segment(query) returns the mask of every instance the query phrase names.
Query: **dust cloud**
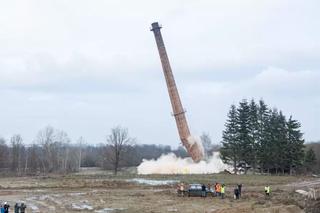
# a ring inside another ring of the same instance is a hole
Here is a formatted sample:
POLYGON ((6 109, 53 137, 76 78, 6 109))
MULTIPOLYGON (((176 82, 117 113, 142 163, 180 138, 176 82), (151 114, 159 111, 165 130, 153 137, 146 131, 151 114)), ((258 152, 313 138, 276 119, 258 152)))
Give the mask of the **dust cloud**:
POLYGON ((199 174, 218 173, 222 171, 227 170, 231 171, 232 170, 229 165, 224 164, 220 158, 219 152, 214 152, 212 156, 211 156, 205 161, 203 160, 197 163, 193 162, 192 158, 181 158, 177 157, 174 153, 170 153, 166 155, 162 155, 162 156, 155 160, 154 159, 150 160, 144 160, 137 168, 139 174, 199 174))
POLYGON ((187 140, 191 147, 192 146, 195 144, 197 144, 198 149, 202 156, 204 155, 204 148, 200 138, 198 137, 192 136, 190 135, 187 140))

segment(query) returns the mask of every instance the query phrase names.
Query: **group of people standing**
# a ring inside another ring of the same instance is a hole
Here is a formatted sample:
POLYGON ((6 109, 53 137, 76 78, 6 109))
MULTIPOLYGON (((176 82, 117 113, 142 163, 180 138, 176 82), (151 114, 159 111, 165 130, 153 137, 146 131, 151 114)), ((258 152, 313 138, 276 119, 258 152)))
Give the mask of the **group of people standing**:
POLYGON ((220 199, 224 199, 225 195, 225 188, 226 188, 225 184, 223 184, 216 182, 212 187, 209 183, 208 186, 209 191, 214 195, 212 196, 217 196, 222 198, 220 199))
MULTIPOLYGON (((20 206, 17 202, 14 206, 14 213, 25 213, 25 211, 27 207, 24 203, 21 203, 20 206)), ((6 202, 4 202, 3 206, 1 203, 0 206, 0 213, 9 213, 10 207, 10 205, 6 202)))
MULTIPOLYGON (((215 183, 213 187, 211 188, 209 187, 210 190, 213 194, 215 196, 221 197, 221 199, 224 199, 225 195, 225 188, 226 188, 225 184, 215 183)), ((237 184, 237 185, 234 190, 234 199, 239 199, 241 197, 242 185, 243 184, 237 184)))
POLYGON ((6 202, 4 202, 2 206, 2 204, 0 204, 0 212, 3 213, 9 213, 9 211, 10 205, 6 202))
MULTIPOLYGON (((222 184, 217 182, 214 184, 208 184, 207 186, 204 184, 201 185, 201 195, 202 197, 206 197, 207 195, 207 193, 211 193, 213 197, 221 197, 221 199, 224 199, 225 197, 225 192, 226 188, 225 184, 222 184)), ((183 196, 184 196, 187 194, 188 190, 185 185, 184 183, 180 183, 179 185, 178 183, 177 189, 178 195, 183 196)), ((239 199, 241 198, 242 190, 242 184, 237 184, 234 189, 234 199, 238 200, 239 199)), ((269 195, 270 197, 271 189, 269 185, 268 185, 267 184, 264 188, 265 195, 268 197, 269 195)))

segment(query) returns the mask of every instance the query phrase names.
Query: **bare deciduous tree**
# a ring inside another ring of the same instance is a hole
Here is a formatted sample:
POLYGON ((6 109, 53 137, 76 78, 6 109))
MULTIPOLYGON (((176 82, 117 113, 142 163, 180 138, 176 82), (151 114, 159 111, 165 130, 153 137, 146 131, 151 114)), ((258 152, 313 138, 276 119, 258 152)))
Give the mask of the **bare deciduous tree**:
POLYGON ((70 144, 70 139, 65 131, 56 131, 55 136, 56 134, 56 144, 59 148, 58 149, 58 161, 62 162, 61 163, 60 169, 65 173, 68 169, 69 158, 70 152, 70 147, 69 142, 70 144))
POLYGON ((78 153, 74 151, 76 148, 70 144, 71 141, 66 132, 59 130, 57 130, 49 126, 38 132, 37 141, 41 148, 40 161, 42 166, 42 170, 44 173, 49 172, 62 172, 64 173, 77 170, 77 165, 78 159, 74 156, 78 153))
POLYGON ((16 172, 20 175, 22 171, 23 159, 24 158, 22 158, 24 154, 25 148, 22 142, 23 141, 21 136, 19 135, 15 135, 11 137, 11 144, 12 148, 11 155, 11 169, 16 172))
POLYGON ((49 126, 48 126, 41 130, 40 130, 37 136, 37 141, 40 146, 42 146, 43 150, 43 151, 40 156, 41 163, 42 167, 44 173, 49 172, 50 172, 54 169, 53 167, 54 163, 53 154, 54 156, 53 149, 53 145, 55 140, 55 136, 53 127, 49 126))
POLYGON ((122 155, 126 152, 128 147, 132 146, 134 143, 134 139, 129 137, 128 130, 119 126, 111 129, 111 134, 107 136, 106 157, 108 161, 112 164, 115 176, 117 174, 120 164, 121 158, 122 160, 122 155))
POLYGON ((212 153, 211 154, 212 150, 212 142, 210 137, 209 134, 205 133, 201 133, 203 134, 200 136, 204 150, 206 158, 207 157, 209 157, 212 153))
POLYGON ((40 172, 42 164, 40 163, 41 161, 40 157, 41 155, 40 153, 41 151, 39 146, 35 144, 33 144, 29 147, 28 152, 28 162, 29 172, 32 174, 37 174, 35 173, 40 172))
POLYGON ((79 148, 78 157, 78 169, 80 172, 81 167, 82 155, 82 146, 84 145, 85 141, 83 137, 81 136, 78 140, 78 150, 79 148))
POLYGON ((8 165, 9 153, 9 148, 6 143, 6 140, 4 138, 0 138, 0 168, 4 168, 8 167, 9 163, 8 165))

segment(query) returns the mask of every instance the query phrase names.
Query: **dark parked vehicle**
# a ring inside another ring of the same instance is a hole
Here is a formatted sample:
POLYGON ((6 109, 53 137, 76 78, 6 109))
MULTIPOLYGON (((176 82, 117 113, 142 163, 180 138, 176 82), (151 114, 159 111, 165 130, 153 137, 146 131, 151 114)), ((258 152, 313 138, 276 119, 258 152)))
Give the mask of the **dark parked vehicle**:
MULTIPOLYGON (((188 195, 189 197, 192 196, 196 196, 203 197, 202 185, 200 184, 190 184, 189 187, 188 191, 188 195)), ((207 191, 205 191, 204 194, 205 198, 207 195, 207 191)))

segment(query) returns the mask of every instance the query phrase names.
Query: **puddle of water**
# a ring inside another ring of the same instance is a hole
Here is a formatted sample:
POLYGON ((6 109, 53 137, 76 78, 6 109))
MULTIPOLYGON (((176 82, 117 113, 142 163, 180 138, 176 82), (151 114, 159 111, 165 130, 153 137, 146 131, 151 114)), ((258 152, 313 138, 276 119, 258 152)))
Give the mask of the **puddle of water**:
POLYGON ((62 197, 62 194, 52 194, 53 197, 57 197, 58 198, 62 197))
POLYGON ((43 195, 31 197, 26 200, 34 200, 45 201, 49 201, 53 202, 58 205, 62 205, 62 201, 60 201, 54 198, 54 197, 58 197, 58 198, 62 196, 59 194, 53 194, 55 195, 50 196, 52 195, 43 195))
POLYGON ((47 200, 45 199, 49 199, 52 198, 48 195, 42 195, 37 198, 41 201, 47 200))
POLYGON ((156 186, 159 185, 170 185, 175 184, 179 182, 178 180, 154 180, 139 178, 136 178, 127 180, 129 182, 133 182, 141 184, 156 186))
POLYGON ((125 208, 106 208, 99 210, 95 210, 96 213, 105 213, 116 212, 125 210, 125 208))
POLYGON ((35 196, 30 197, 26 198, 27 201, 29 201, 37 199, 35 196))
POLYGON ((70 196, 78 196, 85 195, 88 193, 82 192, 72 192, 74 193, 69 193, 70 196))
POLYGON ((31 210, 33 213, 39 213, 40 212, 39 208, 35 205, 31 203, 29 203, 28 206, 31 210))
POLYGON ((296 190, 296 192, 305 196, 309 195, 308 194, 308 192, 304 190, 296 190))
POLYGON ((71 207, 73 208, 71 209, 78 210, 92 210, 95 209, 91 206, 86 204, 78 204, 72 203, 71 207))

